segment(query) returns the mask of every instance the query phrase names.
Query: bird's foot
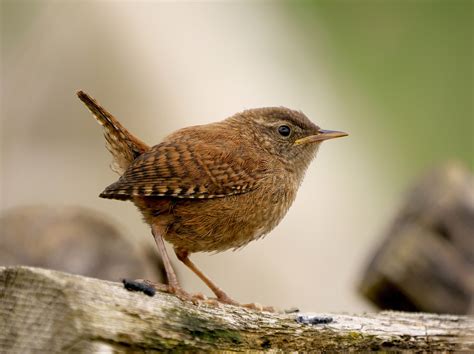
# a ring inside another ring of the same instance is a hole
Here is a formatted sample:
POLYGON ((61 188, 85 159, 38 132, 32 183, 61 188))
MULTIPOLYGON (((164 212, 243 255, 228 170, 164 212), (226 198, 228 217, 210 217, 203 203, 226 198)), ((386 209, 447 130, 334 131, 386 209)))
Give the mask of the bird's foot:
POLYGON ((181 300, 187 302, 185 301, 191 302, 195 305, 199 305, 201 301, 205 301, 208 299, 207 298, 204 294, 200 293, 191 294, 182 289, 181 287, 177 286, 172 286, 168 285, 168 287, 166 291, 167 292, 174 295, 180 299, 181 300))
POLYGON ((168 285, 166 284, 156 283, 149 280, 143 279, 136 279, 135 282, 144 284, 145 285, 153 288, 158 291, 165 292, 167 292, 168 288, 168 285))
POLYGON ((222 304, 226 304, 243 307, 252 310, 262 312, 262 311, 271 312, 278 312, 273 306, 263 306, 257 303, 241 304, 234 300, 224 293, 217 298, 208 298, 202 293, 191 294, 182 289, 181 287, 158 283, 143 279, 129 280, 124 279, 123 283, 126 289, 132 291, 140 291, 150 296, 154 295, 156 291, 164 292, 175 295, 177 297, 181 300, 191 302, 195 305, 204 304, 217 307, 222 304))
POLYGON ((242 307, 257 311, 261 312, 265 311, 266 312, 270 312, 275 313, 273 312, 278 312, 276 308, 272 306, 264 306, 258 303, 249 303, 247 304, 241 304, 242 307))
POLYGON ((256 303, 241 304, 231 298, 227 295, 223 294, 215 300, 219 301, 221 303, 233 305, 242 307, 260 312, 264 311, 269 312, 277 312, 277 310, 272 306, 264 306, 260 304, 256 303))
POLYGON ((207 297, 201 293, 190 294, 184 290, 179 286, 173 286, 166 284, 156 283, 148 280, 142 279, 137 279, 135 280, 124 280, 123 282, 126 289, 134 291, 141 291, 149 295, 153 296, 155 291, 159 291, 168 293, 174 295, 183 301, 189 301, 196 305, 201 301, 206 301, 207 297))

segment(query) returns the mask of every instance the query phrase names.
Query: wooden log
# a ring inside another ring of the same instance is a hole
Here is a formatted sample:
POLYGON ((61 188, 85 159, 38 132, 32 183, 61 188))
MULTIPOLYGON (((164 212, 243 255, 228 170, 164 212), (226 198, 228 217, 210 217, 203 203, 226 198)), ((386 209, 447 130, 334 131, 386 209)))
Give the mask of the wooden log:
POLYGON ((426 174, 409 192, 405 202, 388 231, 381 246, 377 249, 362 278, 360 286, 361 293, 380 308, 407 311, 424 311, 428 312, 462 314, 474 313, 474 176, 465 168, 458 164, 449 164, 426 174))
POLYGON ((418 313, 384 312, 376 314, 318 314, 333 319, 330 323, 311 325, 312 315, 261 313, 238 307, 228 305, 217 307, 187 303, 171 295, 158 292, 152 297, 140 293, 125 290, 122 284, 37 268, 21 267, 2 267, 0 271, 0 351, 10 353, 39 352, 117 352, 191 350, 270 350, 297 351, 322 350, 400 350, 435 351, 474 350, 474 317, 418 313))

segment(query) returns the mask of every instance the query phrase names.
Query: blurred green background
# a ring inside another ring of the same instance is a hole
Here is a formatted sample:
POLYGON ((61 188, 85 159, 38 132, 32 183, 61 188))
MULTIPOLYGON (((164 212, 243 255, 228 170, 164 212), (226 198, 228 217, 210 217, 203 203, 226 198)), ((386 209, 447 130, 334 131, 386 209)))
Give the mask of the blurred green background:
MULTIPOLYGON (((388 156, 381 156, 381 164, 396 174, 409 174, 418 171, 427 165, 444 159, 455 158, 462 160, 472 168, 474 164, 473 69, 473 2, 460 0, 448 1, 340 1, 314 1, 289 3, 288 9, 309 35, 322 27, 327 35, 326 42, 330 50, 326 54, 326 60, 331 63, 330 69, 344 89, 362 91, 364 98, 370 101, 371 108, 379 112, 379 117, 369 116, 360 117, 357 122, 374 135, 374 143, 388 145, 396 155, 409 156, 403 165, 387 164, 388 156), (384 130, 384 134, 376 134, 381 126, 384 130)), ((315 54, 314 41, 308 38, 308 49, 315 54)))
MULTIPOLYGON (((248 107, 282 105, 301 110, 323 128, 348 131, 350 137, 325 144, 308 172, 297 199, 284 221, 266 239, 250 244, 241 252, 192 256, 198 265, 238 300, 320 311, 357 311, 371 308, 357 294, 355 285, 369 256, 397 211, 406 190, 421 172, 446 160, 457 160, 474 169, 473 60, 473 2, 456 0, 434 1, 335 1, 233 2, 21 1, 1 1, 2 110, 1 115, 1 210, 28 204, 81 205, 109 215, 130 239, 154 247, 149 231, 131 205, 97 198, 102 189, 117 178, 107 167, 110 161, 99 127, 75 96, 76 89, 84 89, 116 115, 127 128, 150 144, 158 143, 163 136, 180 127, 219 120, 248 107)), ((185 287, 192 291, 207 291, 195 277, 178 265, 185 287)))

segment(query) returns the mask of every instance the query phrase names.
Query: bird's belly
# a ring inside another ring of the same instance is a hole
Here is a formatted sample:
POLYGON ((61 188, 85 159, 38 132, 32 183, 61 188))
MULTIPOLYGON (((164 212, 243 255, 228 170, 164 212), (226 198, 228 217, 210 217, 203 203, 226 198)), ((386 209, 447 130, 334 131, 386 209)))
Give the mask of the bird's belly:
POLYGON ((283 218, 294 199, 294 193, 288 192, 267 194, 255 192, 221 198, 203 200, 177 201, 172 210, 172 218, 167 228, 164 238, 176 247, 185 249, 191 252, 201 252, 222 251, 241 247, 253 240, 262 237, 273 229, 283 218))

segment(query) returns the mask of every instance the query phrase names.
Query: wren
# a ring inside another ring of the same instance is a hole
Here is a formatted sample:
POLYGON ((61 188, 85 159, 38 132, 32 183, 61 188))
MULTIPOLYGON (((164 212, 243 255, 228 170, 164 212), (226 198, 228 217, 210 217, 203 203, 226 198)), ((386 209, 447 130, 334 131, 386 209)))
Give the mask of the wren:
POLYGON ((180 287, 165 247, 164 240, 171 243, 178 259, 194 272, 213 292, 221 303, 238 304, 195 266, 188 256, 195 252, 216 252, 239 248, 269 233, 283 218, 294 200, 308 166, 315 156, 321 142, 329 139, 346 136, 344 132, 323 130, 313 123, 301 112, 282 107, 274 107, 251 109, 236 114, 220 122, 183 128, 165 137, 161 143, 150 147, 130 133, 108 112, 86 93, 80 91, 76 94, 86 105, 103 127, 108 149, 113 156, 113 168, 121 177, 114 183, 105 188, 100 197, 109 199, 128 200, 136 205, 149 225, 164 263, 168 279, 167 291, 185 299, 193 298, 180 287))

